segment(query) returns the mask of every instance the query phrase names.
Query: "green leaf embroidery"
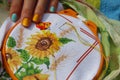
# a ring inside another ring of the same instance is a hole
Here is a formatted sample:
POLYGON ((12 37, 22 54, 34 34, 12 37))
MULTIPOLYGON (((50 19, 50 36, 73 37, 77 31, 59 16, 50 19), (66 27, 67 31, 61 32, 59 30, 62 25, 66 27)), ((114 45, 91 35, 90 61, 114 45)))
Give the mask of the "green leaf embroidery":
POLYGON ((21 49, 18 49, 20 50, 16 50, 21 53, 20 56, 22 57, 23 61, 27 62, 28 61, 30 57, 29 53, 25 50, 21 49))
POLYGON ((28 64, 24 64, 21 66, 25 69, 27 69, 29 67, 28 64))
POLYGON ((34 73, 37 73, 35 74, 40 73, 41 73, 42 70, 39 70, 39 67, 36 67, 34 73))
POLYGON ((34 70, 33 69, 29 69, 28 71, 27 69, 27 74, 29 75, 33 75, 34 74, 34 70))
POLYGON ((19 79, 17 80, 22 80, 22 78, 20 74, 15 74, 15 76, 19 79))
POLYGON ((49 68, 50 62, 48 57, 45 57, 44 60, 45 65, 46 63, 48 70, 49 68))
POLYGON ((63 44, 67 44, 69 42, 74 41, 72 39, 64 38, 59 38, 59 41, 63 44))
POLYGON ((32 75, 36 74, 41 73, 42 70, 38 68, 40 67, 35 67, 33 63, 30 63, 25 65, 24 63, 24 67, 23 67, 25 71, 20 70, 19 72, 15 74, 16 76, 19 80, 23 80, 24 77, 30 75, 32 75))
POLYGON ((14 38, 13 37, 9 37, 8 40, 7 45, 8 47, 12 47, 12 48, 16 46, 16 42, 14 38))
POLYGON ((47 68, 49 69, 50 62, 48 57, 43 58, 45 59, 35 58, 34 59, 33 57, 32 62, 38 65, 42 64, 46 64, 47 68))
POLYGON ((33 62, 38 65, 43 64, 45 62, 41 59, 37 58, 33 58, 32 61, 33 62))

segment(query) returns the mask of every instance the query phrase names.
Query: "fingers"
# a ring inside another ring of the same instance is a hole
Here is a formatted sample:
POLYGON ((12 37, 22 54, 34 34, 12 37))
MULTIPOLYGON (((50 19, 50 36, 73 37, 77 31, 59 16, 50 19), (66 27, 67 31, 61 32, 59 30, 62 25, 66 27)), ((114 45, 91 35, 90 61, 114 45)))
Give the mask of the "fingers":
POLYGON ((58 1, 60 0, 50 0, 50 3, 49 10, 47 11, 51 12, 55 12, 58 6, 58 1))
POLYGON ((39 20, 41 20, 44 13, 45 12, 48 1, 49 0, 38 0, 34 13, 33 20, 32 18, 33 22, 37 23, 41 21, 39 20))
POLYGON ((30 25, 32 17, 34 10, 34 8, 36 4, 36 0, 24 0, 24 3, 21 15, 22 23, 23 26, 28 27, 30 25))
POLYGON ((22 8, 23 0, 12 0, 12 2, 10 10, 10 17, 13 22, 15 22, 19 19, 21 12, 22 8))
POLYGON ((12 0, 12 3, 10 11, 10 16, 12 21, 15 22, 20 18, 21 22, 23 26, 28 27, 30 25, 31 21, 35 22, 36 23, 40 22, 44 13, 46 10, 50 12, 55 12, 57 8, 58 2, 60 0, 12 0))

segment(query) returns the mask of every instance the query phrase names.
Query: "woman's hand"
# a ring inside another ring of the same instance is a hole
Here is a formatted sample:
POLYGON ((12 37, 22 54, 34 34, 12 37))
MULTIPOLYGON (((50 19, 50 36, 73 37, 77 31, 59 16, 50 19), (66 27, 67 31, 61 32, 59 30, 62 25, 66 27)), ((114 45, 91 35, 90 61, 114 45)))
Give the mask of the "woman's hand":
POLYGON ((44 12, 48 11, 46 12, 55 12, 57 8, 58 2, 60 0, 12 0, 12 2, 10 10, 10 16, 12 21, 15 22, 20 19, 21 22, 23 26, 28 27, 31 23, 32 21, 36 23, 40 22, 44 13, 44 12))

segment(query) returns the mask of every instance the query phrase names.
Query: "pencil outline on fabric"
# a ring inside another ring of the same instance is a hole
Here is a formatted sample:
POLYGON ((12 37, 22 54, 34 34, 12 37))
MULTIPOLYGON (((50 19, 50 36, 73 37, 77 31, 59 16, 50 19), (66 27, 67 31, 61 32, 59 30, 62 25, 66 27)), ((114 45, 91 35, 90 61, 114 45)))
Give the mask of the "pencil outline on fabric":
POLYGON ((91 38, 95 40, 95 42, 86 50, 88 51, 84 51, 86 52, 76 61, 77 63, 77 64, 73 69, 66 79, 66 80, 70 80, 69 79, 77 68, 80 64, 87 56, 87 55, 91 54, 90 53, 99 42, 98 41, 94 35, 93 37, 93 35, 82 28, 80 28, 81 33, 82 32, 91 38))
MULTIPOLYGON (((80 57, 76 62, 77 62, 77 65, 76 65, 68 76, 66 80, 70 80, 69 79, 77 68, 80 64, 87 56, 94 48, 92 47, 91 46, 89 50, 87 50, 83 55, 85 56, 80 57), (86 55, 84 55, 84 54, 85 54, 86 55)), ((96 46, 98 43, 98 41, 95 41, 92 46, 96 46)))

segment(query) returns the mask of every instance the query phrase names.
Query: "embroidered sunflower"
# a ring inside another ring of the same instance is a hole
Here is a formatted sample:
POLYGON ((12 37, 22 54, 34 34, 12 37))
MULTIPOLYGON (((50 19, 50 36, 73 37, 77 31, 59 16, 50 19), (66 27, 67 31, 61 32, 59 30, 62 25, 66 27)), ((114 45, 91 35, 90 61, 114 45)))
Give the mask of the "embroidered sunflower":
POLYGON ((7 60, 8 63, 12 71, 13 70, 18 69, 18 66, 20 66, 22 62, 21 58, 20 57, 17 53, 16 51, 15 51, 11 48, 7 48, 6 54, 7 60))
POLYGON ((34 74, 36 75, 27 76, 22 79, 24 80, 48 80, 49 75, 45 74, 34 74))
POLYGON ((28 50, 31 55, 35 57, 42 58, 47 57, 51 55, 55 55, 53 54, 58 51, 60 48, 61 43, 59 42, 59 38, 57 38, 57 37, 54 33, 50 33, 50 31, 46 30, 44 31, 42 31, 37 33, 33 35, 32 34, 30 39, 29 37, 29 41, 27 43, 28 46, 24 49, 28 50))

